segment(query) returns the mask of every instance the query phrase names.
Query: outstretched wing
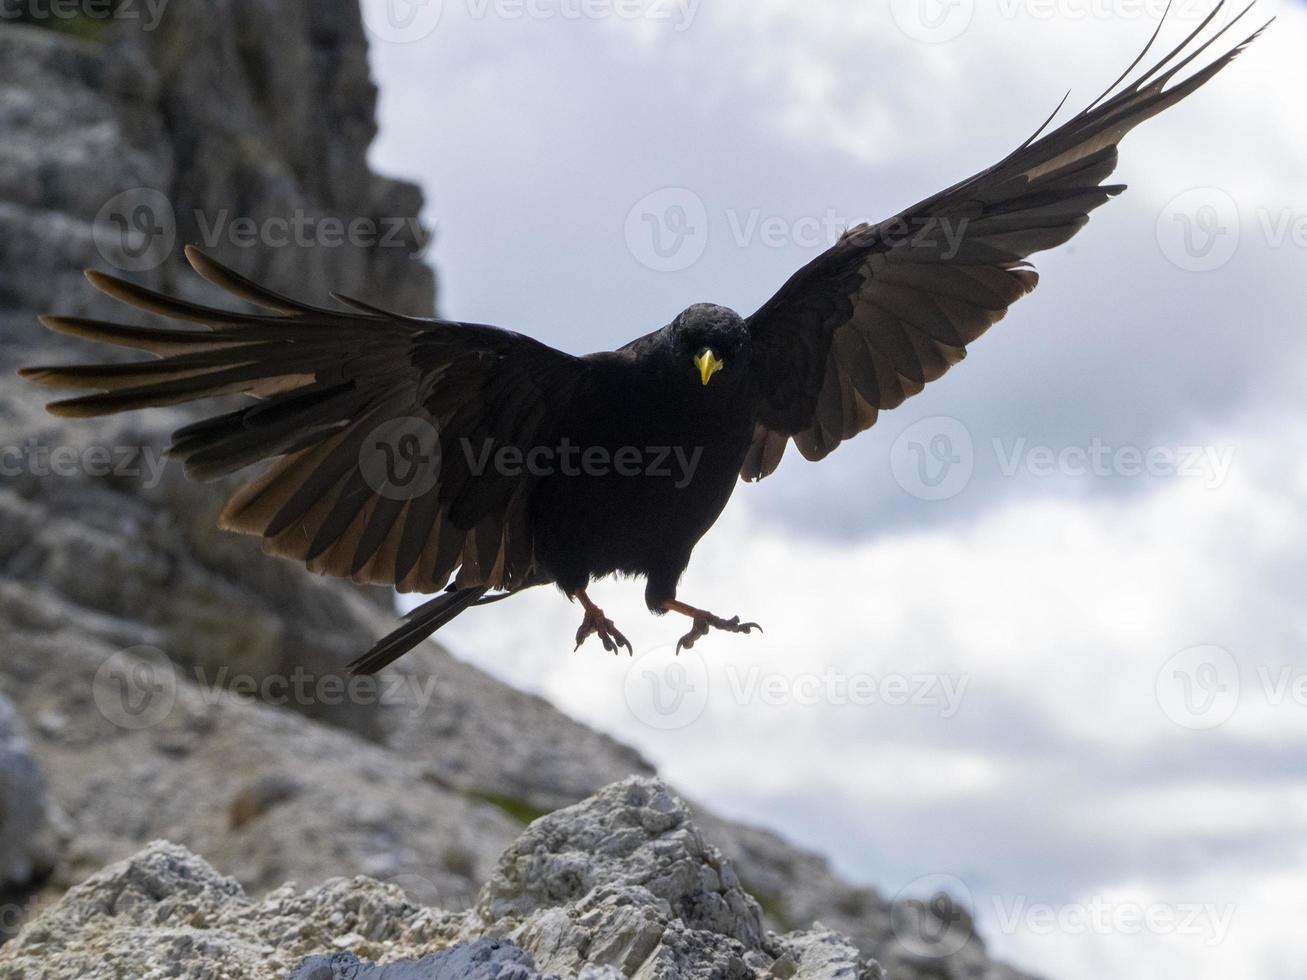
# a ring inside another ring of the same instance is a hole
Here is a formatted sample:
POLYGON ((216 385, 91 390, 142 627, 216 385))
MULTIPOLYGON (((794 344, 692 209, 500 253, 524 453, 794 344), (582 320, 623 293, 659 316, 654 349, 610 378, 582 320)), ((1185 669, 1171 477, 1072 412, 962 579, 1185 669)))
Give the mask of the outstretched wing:
POLYGON ((895 408, 964 357, 965 347, 1006 314, 1009 305, 1036 286, 1037 274, 1024 260, 1033 253, 1064 243, 1088 222, 1088 213, 1125 188, 1102 184, 1117 164, 1117 144, 1130 129, 1196 90, 1231 61, 1261 30, 1169 89, 1168 83, 1250 9, 1185 55, 1219 10, 1219 4, 1186 40, 1140 78, 1116 91, 1152 47, 1157 31, 1137 59, 1098 100, 1063 125, 1041 137, 1042 129, 1001 162, 877 225, 852 227, 834 246, 798 272, 749 319, 759 410, 753 443, 740 473, 745 480, 758 480, 775 470, 790 438, 808 460, 821 459, 843 441, 875 424, 879 410, 895 408))
POLYGON ((259 461, 274 460, 268 470, 232 497, 219 518, 222 527, 262 537, 265 551, 304 562, 311 570, 407 591, 436 592, 456 573, 459 588, 515 588, 536 574, 526 508, 530 478, 495 470, 492 453, 504 446, 528 447, 546 439, 570 390, 585 369, 583 361, 520 335, 492 327, 405 317, 339 297, 353 313, 312 307, 271 292, 188 247, 186 254, 193 268, 208 280, 269 314, 233 313, 187 303, 99 273, 87 272, 92 283, 107 294, 148 312, 202 325, 208 329, 159 329, 53 316, 41 318, 50 330, 154 353, 159 361, 23 369, 20 373, 34 383, 95 391, 48 405, 59 416, 94 416, 236 393, 256 396, 257 401, 177 430, 167 454, 182 461, 189 476, 202 480, 222 477, 259 461))

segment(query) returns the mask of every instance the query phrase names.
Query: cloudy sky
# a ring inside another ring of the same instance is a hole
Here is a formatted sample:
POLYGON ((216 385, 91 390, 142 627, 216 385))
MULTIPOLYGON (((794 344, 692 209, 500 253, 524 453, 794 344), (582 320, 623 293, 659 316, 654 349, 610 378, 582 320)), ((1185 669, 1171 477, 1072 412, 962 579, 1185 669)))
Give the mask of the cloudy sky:
MULTIPOLYGON (((462 618, 441 635, 456 653, 638 746, 681 788, 730 815, 775 827, 886 894, 944 886, 971 904, 995 953, 1058 980, 1143 976, 1267 980, 1307 976, 1307 944, 1291 942, 1307 912, 1307 612, 1307 429, 1302 423, 1307 344, 1301 316, 1307 237, 1307 134, 1298 100, 1307 88, 1307 6, 1263 0, 1248 20, 1279 16, 1272 30, 1212 85, 1126 139, 1117 177, 1131 186, 1065 248, 1036 257, 1042 285, 973 348, 965 364, 818 465, 790 453, 777 475, 741 490, 697 552, 680 594, 711 609, 762 621, 763 637, 714 636, 677 660, 670 649, 685 624, 647 616, 639 584, 603 582, 592 593, 637 646, 634 660, 569 648, 578 610, 546 589, 462 618)), ((665 323, 692 301, 716 301, 749 313, 848 223, 887 216, 997 159, 1025 138, 1070 88, 1073 106, 1089 101, 1135 56, 1161 14, 1153 0, 449 0, 368 2, 382 119, 375 163, 425 187, 444 315, 510 326, 575 353, 610 347, 665 323)), ((1206 0, 1178 0, 1163 38, 1177 41, 1209 9, 1206 0)))

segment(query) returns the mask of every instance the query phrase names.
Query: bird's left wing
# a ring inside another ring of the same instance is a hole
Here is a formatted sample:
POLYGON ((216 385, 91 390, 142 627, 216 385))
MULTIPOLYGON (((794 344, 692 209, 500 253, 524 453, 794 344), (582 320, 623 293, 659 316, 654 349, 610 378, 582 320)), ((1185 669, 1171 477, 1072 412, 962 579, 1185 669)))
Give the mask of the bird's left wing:
POLYGON ((1035 135, 1001 162, 883 222, 849 229, 834 246, 798 272, 749 320, 759 409, 753 442, 740 475, 747 480, 758 480, 775 470, 790 438, 808 460, 821 459, 843 441, 873 425, 881 409, 894 409, 964 357, 966 346, 1005 315, 1008 306, 1037 285, 1037 274, 1024 260, 1033 253, 1064 243, 1088 222, 1088 213, 1125 188, 1102 184, 1117 164, 1117 144, 1132 128, 1193 92, 1233 60, 1260 30, 1181 81, 1167 85, 1250 8, 1186 54, 1221 8, 1220 4, 1179 46, 1135 81, 1118 88, 1145 56, 1157 34, 1132 65, 1097 101, 1051 133, 1035 135))
POLYGON ((202 276, 268 313, 231 312, 188 303, 103 274, 87 273, 97 288, 137 308, 204 327, 200 329, 161 329, 55 316, 41 318, 50 330, 156 354, 158 361, 24 368, 20 373, 34 383, 94 391, 48 405, 53 415, 87 417, 233 394, 251 395, 257 400, 175 431, 168 455, 183 462, 188 476, 203 480, 225 476, 254 463, 271 461, 265 472, 234 494, 219 519, 224 528, 262 537, 265 551, 303 562, 313 571, 410 591, 437 592, 456 574, 455 585, 470 589, 513 588, 531 583, 536 572, 527 502, 533 480, 521 469, 495 465, 495 454, 506 446, 524 450, 545 441, 586 367, 582 360, 523 336, 493 327, 406 317, 340 297, 353 311, 320 309, 272 292, 188 247, 187 258, 202 276))

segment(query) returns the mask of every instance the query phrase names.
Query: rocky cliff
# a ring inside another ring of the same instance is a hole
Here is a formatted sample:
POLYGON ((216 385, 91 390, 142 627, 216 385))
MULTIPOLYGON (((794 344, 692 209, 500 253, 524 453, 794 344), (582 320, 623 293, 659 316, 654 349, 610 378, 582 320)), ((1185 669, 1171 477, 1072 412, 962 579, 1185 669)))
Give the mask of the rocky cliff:
POLYGON ((119 316, 84 283, 79 270, 92 265, 174 293, 202 295, 179 258, 181 242, 199 242, 242 272, 318 302, 333 288, 415 313, 430 312, 435 299, 414 186, 375 175, 365 161, 375 122, 365 40, 354 0, 218 0, 169 4, 152 30, 137 18, 84 25, 0 23, 0 727, 0 935, 35 915, 21 938, 0 948, 0 976, 82 976, 116 962, 122 975, 210 975, 205 958, 220 953, 263 977, 266 956, 301 977, 382 976, 366 963, 435 957, 431 971, 386 977, 562 973, 601 968, 651 976, 871 973, 841 938, 821 930, 775 939, 819 919, 900 977, 1016 977, 989 959, 966 919, 951 918, 949 956, 937 956, 914 940, 913 915, 834 877, 825 862, 764 831, 726 823, 695 807, 697 824, 726 857, 704 846, 685 813, 656 783, 629 783, 523 831, 524 823, 651 769, 635 752, 430 647, 372 686, 345 688, 339 666, 393 623, 388 595, 314 577, 213 526, 226 487, 191 485, 158 455, 184 413, 156 410, 140 418, 64 425, 41 411, 42 394, 12 378, 14 365, 76 356, 75 342, 38 329, 37 312, 119 316), (649 864, 664 847, 675 850, 665 878, 649 864), (365 874, 390 885, 332 879, 365 874))

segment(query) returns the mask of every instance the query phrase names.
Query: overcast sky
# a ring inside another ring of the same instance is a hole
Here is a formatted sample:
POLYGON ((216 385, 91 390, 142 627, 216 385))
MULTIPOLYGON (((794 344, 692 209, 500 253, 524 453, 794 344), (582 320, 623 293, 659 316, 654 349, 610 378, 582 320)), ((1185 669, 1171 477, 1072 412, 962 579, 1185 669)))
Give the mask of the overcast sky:
MULTIPOLYGON (((454 652, 640 747, 676 784, 728 814, 777 828, 888 894, 943 884, 970 902, 995 953, 1058 980, 1143 976, 1262 980, 1307 976, 1307 944, 1292 942, 1307 914, 1307 698, 1305 346, 1301 315, 1307 236, 1304 7, 1266 2, 1248 18, 1280 17, 1270 32, 1210 86, 1126 139, 1117 178, 1131 186, 1066 247, 1036 257, 1042 285, 972 349, 966 363, 818 465, 790 453, 777 475, 740 491, 697 553, 680 591, 688 601, 764 623, 763 637, 713 636, 677 660, 670 647, 685 624, 647 616, 639 584, 603 582, 592 593, 637 646, 634 661, 569 648, 578 610, 547 589, 462 618, 441 635, 454 652)), ((374 162, 424 186, 444 315, 510 326, 575 353, 616 346, 703 300, 750 312, 848 223, 885 217, 997 159, 1023 140, 1070 88, 1073 107, 1092 99, 1139 51, 1161 10, 1152 0, 906 0, 804 3, 775 0, 433 0, 396 28, 381 0, 367 3, 383 122, 374 162)), ((1162 40, 1177 41, 1208 8, 1203 0, 1179 0, 1162 40)))

